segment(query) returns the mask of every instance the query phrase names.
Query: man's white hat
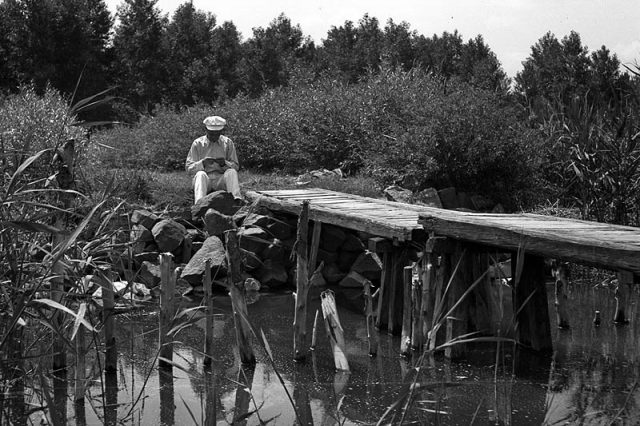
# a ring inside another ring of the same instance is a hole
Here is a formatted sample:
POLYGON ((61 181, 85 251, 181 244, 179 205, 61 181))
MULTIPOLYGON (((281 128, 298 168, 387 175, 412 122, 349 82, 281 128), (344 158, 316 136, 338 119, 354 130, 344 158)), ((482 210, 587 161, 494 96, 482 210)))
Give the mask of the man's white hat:
POLYGON ((217 116, 209 116, 203 120, 203 123, 207 129, 208 130, 215 131, 224 129, 226 125, 226 120, 221 117, 217 116))

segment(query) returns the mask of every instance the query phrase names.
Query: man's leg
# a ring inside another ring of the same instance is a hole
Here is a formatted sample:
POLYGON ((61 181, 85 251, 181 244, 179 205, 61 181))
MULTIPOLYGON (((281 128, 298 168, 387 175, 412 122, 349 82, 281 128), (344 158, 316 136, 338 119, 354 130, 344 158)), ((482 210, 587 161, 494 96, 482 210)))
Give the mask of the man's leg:
POLYGON ((201 198, 206 196, 208 188, 208 181, 209 179, 207 175, 204 171, 198 171, 195 175, 193 179, 194 191, 194 204, 201 198))
POLYGON ((227 169, 224 173, 219 179, 216 184, 216 189, 223 189, 232 194, 235 199, 243 199, 241 194, 238 176, 236 169, 227 169))

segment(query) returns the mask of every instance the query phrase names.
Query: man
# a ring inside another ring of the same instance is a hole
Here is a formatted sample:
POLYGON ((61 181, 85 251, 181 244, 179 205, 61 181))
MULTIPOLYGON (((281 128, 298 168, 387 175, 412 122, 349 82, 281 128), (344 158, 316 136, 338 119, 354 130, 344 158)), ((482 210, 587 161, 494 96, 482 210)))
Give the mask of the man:
POLYGON ((194 140, 186 160, 186 171, 193 176, 194 196, 195 203, 209 192, 223 189, 231 193, 236 200, 242 200, 237 172, 239 167, 238 157, 232 140, 222 134, 226 124, 226 120, 218 116, 211 116, 204 119, 203 123, 206 129, 206 135, 194 140))

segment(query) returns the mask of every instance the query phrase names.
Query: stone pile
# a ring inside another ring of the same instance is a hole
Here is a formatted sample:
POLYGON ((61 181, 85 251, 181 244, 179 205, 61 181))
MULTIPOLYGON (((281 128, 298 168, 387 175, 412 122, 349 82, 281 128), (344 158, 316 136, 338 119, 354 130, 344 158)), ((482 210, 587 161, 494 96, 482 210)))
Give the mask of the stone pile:
MULTIPOLYGON (((224 244, 224 232, 231 229, 237 229, 242 256, 245 285, 248 290, 288 288, 295 288, 295 260, 292 255, 296 235, 297 217, 273 213, 263 208, 238 204, 228 192, 220 191, 207 195, 192 207, 190 220, 162 217, 146 210, 135 210, 131 216, 132 229, 130 233, 130 241, 133 263, 129 269, 134 275, 131 280, 143 283, 151 289, 160 283, 159 253, 171 252, 179 266, 179 280, 187 289, 187 294, 201 292, 206 262, 209 261, 214 288, 222 289, 227 275, 227 263, 224 244)), ((322 227, 316 264, 324 264, 321 273, 314 277, 314 285, 335 284, 346 287, 361 287, 366 279, 378 284, 382 268, 381 262, 376 254, 366 250, 366 241, 370 236, 326 224, 322 227)), ((311 222, 310 237, 314 227, 311 222)))

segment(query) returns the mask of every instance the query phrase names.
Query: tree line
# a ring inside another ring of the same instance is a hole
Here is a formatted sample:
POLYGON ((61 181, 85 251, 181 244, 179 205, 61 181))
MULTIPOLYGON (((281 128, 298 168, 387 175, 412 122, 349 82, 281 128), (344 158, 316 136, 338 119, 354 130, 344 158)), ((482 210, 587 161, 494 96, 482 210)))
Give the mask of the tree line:
MULTIPOLYGON (((250 37, 244 40, 233 22, 218 22, 214 14, 196 9, 191 1, 181 4, 170 17, 163 15, 156 5, 156 0, 123 0, 113 17, 103 0, 4 0, 0 5, 0 88, 4 91, 16 91, 21 84, 31 83, 41 92, 49 84, 63 93, 84 97, 109 87, 115 87, 119 101, 115 102, 110 113, 114 118, 135 121, 139 114, 151 113, 157 104, 184 105, 219 102, 243 94, 256 98, 267 90, 329 75, 354 84, 368 73, 377 71, 383 63, 394 68, 404 70, 419 67, 445 79, 456 78, 482 89, 508 94, 511 84, 494 53, 480 35, 465 42, 457 31, 429 37, 414 31, 407 22, 397 23, 390 19, 383 26, 377 19, 366 14, 356 23, 350 21, 331 27, 322 43, 318 45, 303 33, 302 29, 282 13, 265 27, 254 28, 250 37)), ((618 58, 605 47, 590 54, 577 33, 573 32, 560 40, 549 32, 536 43, 513 84, 513 92, 523 104, 537 106, 551 102, 565 104, 577 97, 590 96, 597 102, 607 103, 629 92, 630 78, 621 72, 618 58)))

